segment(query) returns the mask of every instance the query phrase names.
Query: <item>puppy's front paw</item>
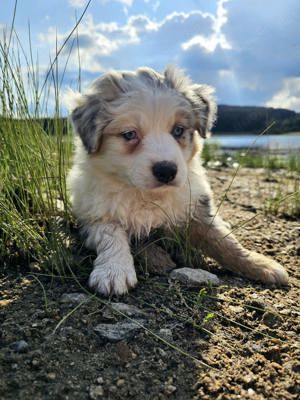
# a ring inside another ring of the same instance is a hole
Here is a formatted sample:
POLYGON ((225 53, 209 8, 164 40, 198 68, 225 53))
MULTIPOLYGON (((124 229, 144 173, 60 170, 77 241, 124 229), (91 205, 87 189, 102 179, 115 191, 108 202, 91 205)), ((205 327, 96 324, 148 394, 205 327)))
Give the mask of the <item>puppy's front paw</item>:
POLYGON ((89 286, 93 288, 97 292, 105 296, 109 296, 111 294, 122 295, 127 293, 129 288, 135 287, 137 280, 136 273, 133 264, 128 266, 111 262, 109 263, 99 265, 95 264, 94 269, 90 275, 89 280, 89 286))
POLYGON ((256 279, 266 283, 274 284, 279 285, 286 285, 288 282, 288 274, 284 268, 284 267, 275 261, 261 254, 254 252, 250 252, 250 261, 254 264, 255 278, 256 279))

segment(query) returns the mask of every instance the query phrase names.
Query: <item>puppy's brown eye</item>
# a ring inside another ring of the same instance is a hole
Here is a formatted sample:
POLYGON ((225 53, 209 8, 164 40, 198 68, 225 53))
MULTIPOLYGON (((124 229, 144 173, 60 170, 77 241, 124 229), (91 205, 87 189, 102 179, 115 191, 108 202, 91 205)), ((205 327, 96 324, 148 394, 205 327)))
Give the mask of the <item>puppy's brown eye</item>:
POLYGON ((185 128, 181 126, 178 125, 176 126, 172 129, 171 133, 175 139, 180 138, 183 134, 185 130, 185 128))
POLYGON ((121 133, 121 134, 125 140, 130 141, 136 139, 138 139, 138 136, 136 131, 132 130, 133 131, 126 131, 121 133))

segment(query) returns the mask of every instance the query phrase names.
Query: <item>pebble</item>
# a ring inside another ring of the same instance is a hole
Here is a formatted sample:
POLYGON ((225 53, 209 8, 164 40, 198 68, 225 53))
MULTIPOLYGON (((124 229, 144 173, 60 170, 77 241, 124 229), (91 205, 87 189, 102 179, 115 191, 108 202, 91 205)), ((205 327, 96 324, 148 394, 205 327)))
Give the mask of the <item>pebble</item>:
POLYGON ((35 367, 39 366, 40 365, 40 361, 37 359, 33 359, 31 362, 32 366, 35 367))
POLYGON ((173 339, 172 330, 168 328, 161 328, 159 331, 158 335, 164 339, 168 341, 172 341, 173 339))
POLYGON ((12 347, 15 352, 18 353, 24 353, 28 351, 28 347, 29 347, 28 343, 24 340, 20 340, 13 343, 12 342, 12 347))
POLYGON ((65 293, 61 296, 60 301, 61 303, 78 304, 85 301, 86 299, 86 302, 89 298, 90 297, 83 293, 79 293, 75 292, 77 293, 65 293))
POLYGON ((118 387, 119 387, 125 384, 125 379, 121 378, 117 380, 116 385, 118 387))
POLYGON ((119 360, 123 363, 127 363, 133 357, 129 347, 125 341, 121 341, 115 344, 115 346, 116 355, 117 355, 119 360))
POLYGON ((261 346, 257 344, 253 344, 251 347, 254 352, 258 353, 262 351, 262 346, 261 346))
POLYGON ((110 306, 106 306, 103 312, 103 316, 108 319, 111 319, 120 312, 125 315, 131 317, 144 317, 147 315, 144 311, 133 305, 129 305, 124 303, 122 303, 113 302, 108 305, 110 306))
POLYGON ((176 269, 171 272, 170 277, 172 280, 176 280, 188 286, 196 287, 201 286, 204 284, 211 283, 217 285, 220 283, 219 279, 216 275, 209 272, 205 270, 199 269, 194 269, 186 267, 182 268, 176 269))
POLYGON ((50 372, 46 375, 49 380, 53 380, 52 381, 56 379, 56 374, 54 372, 50 372))
POLYGON ((92 385, 89 390, 89 395, 92 400, 96 400, 103 397, 104 396, 104 392, 102 386, 100 385, 92 385))
POLYGON ((264 324, 271 328, 276 327, 282 324, 283 320, 277 313, 277 315, 269 311, 268 311, 264 313, 262 317, 262 322, 263 320, 264 324))
POLYGON ((39 263, 35 262, 31 262, 29 265, 30 272, 31 271, 37 273, 41 271, 41 267, 39 263))
POLYGON ((248 391, 247 390, 249 396, 251 397, 255 395, 256 394, 254 390, 251 388, 249 388, 248 391))
POLYGON ((157 350, 160 356, 164 358, 167 356, 167 352, 161 348, 158 348, 157 350))
POLYGON ((251 371, 250 373, 249 373, 246 375, 242 377, 242 380, 247 384, 249 384, 255 381, 255 377, 251 371))
POLYGON ((229 304, 228 309, 230 309, 233 313, 237 314, 242 313, 244 310, 244 308, 240 306, 236 306, 230 305, 229 304))
MULTIPOLYGON (((113 324, 105 323, 97 325, 93 330, 102 338, 112 342, 116 342, 133 337, 135 333, 137 333, 142 327, 134 322, 121 322, 123 321, 113 324)), ((144 323, 144 320, 139 322, 144 323)))
POLYGON ((164 391, 166 395, 170 395, 176 391, 177 389, 177 387, 173 385, 167 385, 164 390, 164 391))

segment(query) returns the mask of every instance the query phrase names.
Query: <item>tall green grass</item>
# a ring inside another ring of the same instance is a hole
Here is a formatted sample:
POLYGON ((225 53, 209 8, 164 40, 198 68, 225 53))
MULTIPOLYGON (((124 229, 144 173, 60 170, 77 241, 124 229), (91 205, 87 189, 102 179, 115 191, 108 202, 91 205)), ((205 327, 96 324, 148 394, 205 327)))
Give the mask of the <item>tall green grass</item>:
POLYGON ((37 260, 43 262, 47 261, 49 267, 63 273, 63 266, 67 259, 66 238, 62 238, 62 220, 66 226, 71 219, 66 182, 66 176, 70 163, 73 147, 72 130, 61 117, 61 90, 65 72, 67 67, 68 57, 58 58, 60 48, 50 65, 41 72, 38 60, 34 59, 29 27, 28 41, 30 54, 26 53, 18 35, 12 26, 10 30, 4 31, 0 41, 0 218, 0 257, 6 259, 16 257, 24 261, 37 260), (50 118, 51 132, 46 129, 43 118, 50 118))

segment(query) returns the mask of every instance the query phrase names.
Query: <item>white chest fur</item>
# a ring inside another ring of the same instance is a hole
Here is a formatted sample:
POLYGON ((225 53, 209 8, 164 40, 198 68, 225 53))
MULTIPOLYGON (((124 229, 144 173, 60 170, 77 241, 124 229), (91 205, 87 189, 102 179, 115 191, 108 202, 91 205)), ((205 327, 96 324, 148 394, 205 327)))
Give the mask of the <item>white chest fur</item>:
POLYGON ((148 235, 151 229, 161 226, 168 226, 182 223, 193 209, 195 203, 199 197, 210 193, 205 174, 199 160, 195 160, 189 167, 189 174, 187 182, 181 187, 166 186, 152 190, 141 190, 123 183, 113 177, 91 168, 87 162, 76 163, 70 173, 69 178, 71 189, 73 208, 74 214, 82 224, 91 224, 95 222, 110 223, 121 225, 128 233, 137 236, 148 235))

